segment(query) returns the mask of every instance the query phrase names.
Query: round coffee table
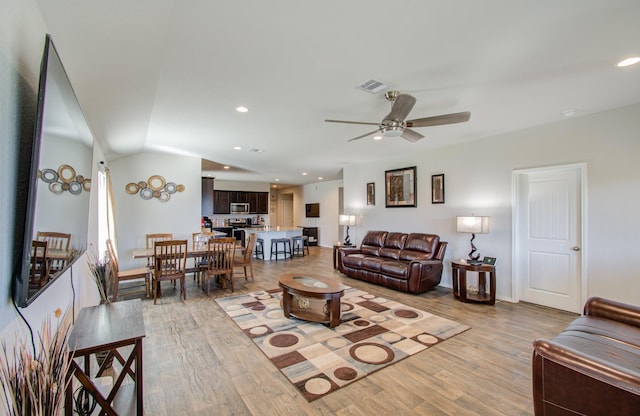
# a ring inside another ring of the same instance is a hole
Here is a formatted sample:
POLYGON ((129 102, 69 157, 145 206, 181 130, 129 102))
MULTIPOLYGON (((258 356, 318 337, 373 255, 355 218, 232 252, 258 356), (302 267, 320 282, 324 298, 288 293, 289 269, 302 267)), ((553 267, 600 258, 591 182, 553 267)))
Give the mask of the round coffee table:
POLYGON ((332 328, 340 324, 340 299, 344 292, 344 285, 337 280, 320 276, 310 275, 302 275, 290 273, 279 276, 279 285, 283 290, 282 298, 284 315, 288 318, 292 316, 303 320, 328 324, 332 328), (309 299, 316 299, 327 300, 319 307, 314 307, 313 303, 309 299))

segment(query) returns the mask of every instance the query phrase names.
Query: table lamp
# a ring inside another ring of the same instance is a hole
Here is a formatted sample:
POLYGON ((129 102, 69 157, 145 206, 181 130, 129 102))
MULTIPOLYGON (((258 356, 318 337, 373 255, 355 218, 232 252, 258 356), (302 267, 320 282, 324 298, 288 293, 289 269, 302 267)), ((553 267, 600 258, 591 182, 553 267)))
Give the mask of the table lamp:
POLYGON ((470 233, 472 234, 470 242, 471 250, 468 256, 470 260, 477 261, 480 257, 480 253, 476 253, 477 249, 474 244, 475 234, 482 234, 489 233, 489 216, 457 216, 456 231, 462 233, 470 233))
POLYGON ((339 215, 339 225, 344 226, 346 226, 346 234, 344 243, 347 247, 351 245, 349 234, 349 226, 352 226, 356 224, 356 215, 344 214, 343 215, 339 215))

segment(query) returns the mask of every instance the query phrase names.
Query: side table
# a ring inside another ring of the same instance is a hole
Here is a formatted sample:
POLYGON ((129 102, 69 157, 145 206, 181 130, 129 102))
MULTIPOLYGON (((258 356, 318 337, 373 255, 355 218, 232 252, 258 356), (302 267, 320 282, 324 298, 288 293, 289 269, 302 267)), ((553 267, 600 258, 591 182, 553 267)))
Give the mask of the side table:
MULTIPOLYGON (((67 377, 75 377, 86 390, 93 396, 101 410, 100 415, 143 415, 143 360, 142 339, 145 335, 144 321, 140 299, 130 300, 84 308, 80 311, 69 338, 71 364, 67 377), (122 370, 115 380, 112 390, 106 395, 91 381, 93 377, 100 377, 105 369, 103 365, 94 376, 91 375, 90 355, 102 351, 108 352, 105 362, 112 356, 123 366, 122 370), (118 349, 127 346, 133 346, 128 357, 124 358, 118 349), (126 376, 130 376, 134 383, 122 384, 126 376), (82 356, 83 366, 77 362, 82 356)), ((70 416, 74 415, 73 381, 69 379, 65 401, 65 415, 70 416)))
POLYGON ((353 245, 346 245, 342 243, 338 243, 333 245, 333 265, 334 269, 338 269, 337 260, 337 253, 339 249, 339 248, 346 247, 356 247, 353 245))
POLYGON ((453 292, 455 298, 463 302, 490 304, 495 304, 495 296, 496 282, 495 265, 481 264, 476 265, 454 261, 452 261, 452 270, 453 292), (478 293, 469 293, 467 289, 467 272, 478 272, 478 293), (489 273, 489 287, 487 292, 486 274, 489 273))

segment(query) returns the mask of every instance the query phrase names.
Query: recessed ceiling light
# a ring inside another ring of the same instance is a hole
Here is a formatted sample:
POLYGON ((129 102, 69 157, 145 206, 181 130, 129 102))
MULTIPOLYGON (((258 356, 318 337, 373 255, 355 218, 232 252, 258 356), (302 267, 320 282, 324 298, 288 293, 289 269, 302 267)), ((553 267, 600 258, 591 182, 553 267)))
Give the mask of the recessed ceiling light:
POLYGON ((227 169, 226 170, 230 169, 230 166, 224 166, 223 169, 227 169))
POLYGON ((242 106, 238 106, 237 108, 236 106, 236 111, 238 112, 245 113, 249 111, 247 107, 242 106))
POLYGON ((323 180, 323 177, 318 177, 318 180, 323 180))
POLYGON ((305 176, 309 174, 307 172, 303 172, 302 175, 305 176))
POLYGON ((242 147, 238 146, 234 146, 233 149, 236 150, 242 150, 242 147))
POLYGON ((276 178, 275 180, 276 182, 280 181, 280 179, 276 178))
POLYGON ((636 63, 640 62, 640 57, 631 57, 618 62, 617 66, 620 67, 624 67, 636 64, 636 63))
POLYGON ((375 140, 381 140, 383 137, 381 135, 377 135, 372 138, 375 140))
POLYGON ((576 114, 576 110, 574 109, 569 109, 561 112, 562 116, 567 117, 571 117, 575 115, 576 114))

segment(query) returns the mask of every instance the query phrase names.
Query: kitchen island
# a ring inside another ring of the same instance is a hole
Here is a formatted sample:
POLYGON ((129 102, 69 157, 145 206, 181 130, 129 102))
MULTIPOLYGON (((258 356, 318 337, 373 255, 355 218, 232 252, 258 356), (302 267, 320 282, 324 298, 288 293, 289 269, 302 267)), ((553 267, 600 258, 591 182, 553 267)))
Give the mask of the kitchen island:
MULTIPOLYGON (((264 227, 260 228, 252 227, 250 228, 245 228, 245 233, 249 234, 253 233, 257 234, 257 238, 263 239, 264 259, 269 261, 271 257, 271 239, 286 238, 290 239, 296 236, 302 236, 302 229, 293 227, 272 227, 268 228, 264 227)), ((284 254, 279 254, 278 259, 285 259, 284 254)))

